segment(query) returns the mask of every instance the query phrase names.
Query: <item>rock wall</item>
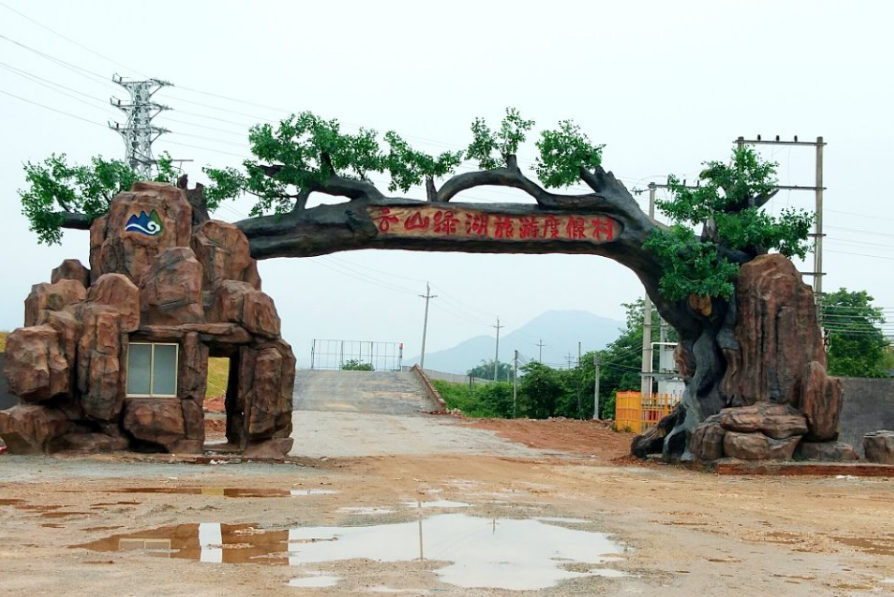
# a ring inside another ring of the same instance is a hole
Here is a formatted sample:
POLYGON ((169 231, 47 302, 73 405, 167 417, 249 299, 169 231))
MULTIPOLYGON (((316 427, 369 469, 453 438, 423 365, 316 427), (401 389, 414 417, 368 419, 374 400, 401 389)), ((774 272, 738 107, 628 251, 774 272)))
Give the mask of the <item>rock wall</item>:
POLYGON ((204 441, 203 405, 209 355, 229 356, 235 363, 228 390, 228 439, 237 449, 253 455, 282 456, 291 448, 291 402, 296 362, 290 346, 280 338, 280 320, 272 299, 263 293, 255 259, 251 259, 247 238, 233 225, 211 220, 193 221, 192 209, 183 190, 162 184, 139 183, 113 200, 108 215, 94 221, 90 233, 90 270, 75 260, 67 260, 52 272, 51 282, 36 284, 25 301, 25 327, 16 330, 8 337, 4 370, 10 389, 23 403, 0 412, 0 433, 12 453, 32 453, 71 449, 92 451, 134 449, 187 453, 201 453, 204 441), (127 396, 128 354, 130 342, 177 344, 178 352, 176 396, 127 396))
POLYGON ((802 281, 800 274, 790 260, 779 254, 761 256, 742 266, 730 310, 732 332, 718 337, 728 367, 720 386, 728 408, 702 422, 689 437, 689 449, 695 458, 707 461, 728 457, 750 460, 787 460, 793 458, 828 460, 853 460, 858 457, 851 446, 837 442, 842 409, 842 382, 825 374, 826 358, 816 313, 812 289, 802 281))

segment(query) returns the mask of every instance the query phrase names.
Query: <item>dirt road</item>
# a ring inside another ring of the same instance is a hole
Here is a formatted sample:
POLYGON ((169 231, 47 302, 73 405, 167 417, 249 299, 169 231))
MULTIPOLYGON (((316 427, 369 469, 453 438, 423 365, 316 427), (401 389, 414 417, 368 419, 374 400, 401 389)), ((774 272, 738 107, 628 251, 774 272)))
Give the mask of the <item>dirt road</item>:
MULTIPOLYGON (((346 455, 305 456, 296 464, 235 463, 198 465, 174 461, 169 457, 0 457, 0 595, 245 596, 270 595, 549 595, 787 595, 802 596, 894 594, 894 479, 740 477, 715 475, 664 466, 630 466, 622 463, 629 437, 587 422, 565 421, 476 422, 441 416, 364 414, 363 432, 339 436, 346 455), (392 437, 377 455, 358 455, 360 445, 376 446, 375 430, 392 437), (413 453, 420 437, 440 436, 430 452, 413 453), (415 432, 406 434, 386 417, 413 419, 415 432), (464 444, 463 449, 449 450, 452 441, 464 444)), ((301 442, 313 433, 305 425, 294 432, 301 442)), ((324 434, 327 422, 319 417, 317 434, 324 434)), ((297 422, 310 411, 296 411, 297 422)))

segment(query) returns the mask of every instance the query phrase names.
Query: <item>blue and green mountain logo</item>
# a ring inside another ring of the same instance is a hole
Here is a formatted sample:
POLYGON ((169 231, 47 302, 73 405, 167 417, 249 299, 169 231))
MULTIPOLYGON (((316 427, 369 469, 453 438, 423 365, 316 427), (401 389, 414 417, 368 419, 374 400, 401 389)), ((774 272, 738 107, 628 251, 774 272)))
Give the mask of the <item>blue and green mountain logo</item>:
POLYGON ((161 234, 163 230, 162 222, 156 211, 152 210, 148 216, 145 211, 141 211, 139 215, 133 214, 128 220, 125 226, 125 231, 132 232, 137 232, 149 236, 156 236, 161 234))

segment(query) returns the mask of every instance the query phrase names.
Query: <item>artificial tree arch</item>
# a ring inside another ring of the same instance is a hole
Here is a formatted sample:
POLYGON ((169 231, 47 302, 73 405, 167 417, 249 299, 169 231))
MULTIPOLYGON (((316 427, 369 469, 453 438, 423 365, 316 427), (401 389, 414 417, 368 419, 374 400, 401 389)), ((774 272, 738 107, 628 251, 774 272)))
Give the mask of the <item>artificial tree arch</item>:
MULTIPOLYGON (((356 134, 343 133, 338 123, 305 113, 283 120, 278 126, 258 125, 249 134, 254 159, 244 161, 242 170, 205 168, 212 185, 187 193, 200 219, 224 201, 248 192, 258 200, 249 217, 236 223, 249 239, 253 258, 304 257, 357 249, 391 249, 501 253, 573 253, 605 256, 635 271, 662 317, 679 332, 681 355, 691 373, 680 411, 665 444, 666 451, 682 452, 686 443, 672 440, 729 404, 719 385, 727 366, 718 342, 735 324, 728 315, 739 265, 771 250, 804 257, 811 218, 807 213, 786 212, 776 219, 761 209, 774 194, 773 165, 764 162, 748 147, 735 150, 731 163, 707 162, 700 187, 690 190, 671 177, 672 200, 658 204, 674 223, 665 227, 644 213, 625 186, 601 166, 603 146, 593 144, 570 120, 540 134, 535 170, 539 183, 518 167, 517 150, 535 124, 510 108, 496 131, 479 118, 472 125, 473 140, 468 149, 433 156, 417 151, 394 131, 383 135, 388 150, 383 150, 376 132, 362 129, 356 134), (534 198, 535 204, 473 204, 454 201, 465 191, 485 185, 515 188, 534 198), (372 172, 390 175, 388 190, 406 192, 417 186, 425 189, 425 200, 387 196, 369 180, 372 172), (312 193, 348 198, 344 203, 306 207, 312 193), (581 182, 591 189, 587 194, 565 194, 554 190, 581 182), (463 160, 477 161, 479 170, 455 174, 463 160), (512 237, 495 229, 498 219, 514 228, 512 237), (583 222, 585 236, 570 231, 574 222, 583 222), (437 218, 448 218, 452 225, 437 227, 437 218), (564 235, 556 223, 569 227, 564 235), (520 229, 528 221, 527 237, 520 229)), ((89 171, 54 169, 49 161, 25 166, 31 188, 21 193, 25 212, 42 241, 57 242, 62 228, 86 229, 104 211, 96 191, 126 184, 129 175, 109 162, 94 160, 94 170, 103 175, 91 177, 89 171)))

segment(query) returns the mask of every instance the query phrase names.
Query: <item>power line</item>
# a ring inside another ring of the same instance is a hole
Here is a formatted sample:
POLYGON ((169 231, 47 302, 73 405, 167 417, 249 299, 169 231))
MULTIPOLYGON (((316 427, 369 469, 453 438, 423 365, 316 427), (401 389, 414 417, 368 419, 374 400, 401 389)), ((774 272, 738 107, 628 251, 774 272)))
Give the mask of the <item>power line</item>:
POLYGON ((105 128, 106 124, 96 122, 70 113, 65 111, 50 107, 40 103, 0 89, 0 93, 51 111, 92 124, 105 128))
POLYGON ((0 6, 14 13, 36 25, 73 44, 97 56, 106 60, 111 63, 135 72, 144 76, 148 76, 124 65, 70 38, 47 26, 2 2, 0 2, 0 6))

